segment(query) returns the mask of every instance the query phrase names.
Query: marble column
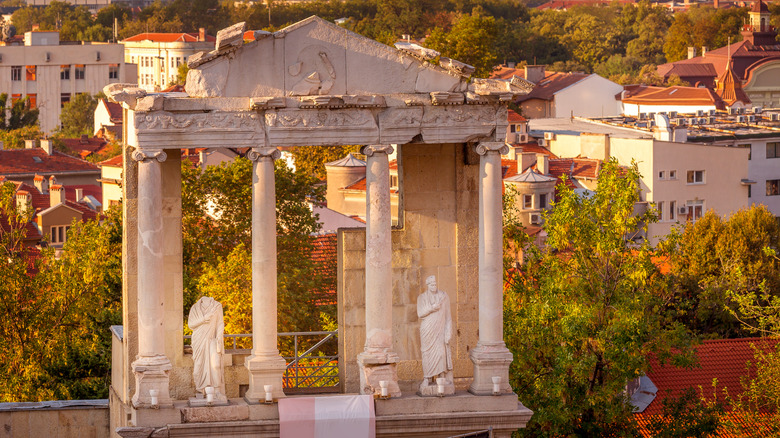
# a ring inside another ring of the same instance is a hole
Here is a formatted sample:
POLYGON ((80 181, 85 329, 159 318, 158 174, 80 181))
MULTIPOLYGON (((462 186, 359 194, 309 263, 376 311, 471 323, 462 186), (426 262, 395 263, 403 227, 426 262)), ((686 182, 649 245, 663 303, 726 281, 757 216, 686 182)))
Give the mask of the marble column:
POLYGON ((137 257, 138 273, 138 355, 132 365, 136 383, 132 403, 137 408, 149 407, 151 403, 150 390, 158 390, 159 406, 172 406, 169 389, 169 374, 172 367, 169 359, 165 354, 164 335, 163 245, 162 188, 161 163, 168 157, 162 149, 136 149, 132 154, 132 158, 138 162, 138 243, 137 257))
POLYGON ((246 156, 253 161, 252 237, 252 302, 253 346, 252 353, 245 361, 245 365, 249 372, 249 388, 245 395, 247 402, 256 403, 265 398, 264 385, 273 385, 273 398, 284 397, 282 378, 286 367, 286 361, 280 355, 277 342, 277 262, 274 160, 282 156, 278 149, 269 147, 253 148, 246 156))
POLYGON ((493 393, 492 377, 501 377, 501 392, 511 392, 508 371, 513 358, 503 339, 503 262, 502 179, 501 154, 508 153, 508 147, 502 142, 482 142, 475 149, 480 156, 479 227, 479 338, 477 346, 470 351, 469 355, 474 365, 474 379, 468 391, 476 395, 489 395, 493 393))
POLYGON ((389 381, 388 389, 391 396, 399 397, 401 393, 398 384, 396 365, 399 360, 398 355, 392 351, 392 307, 393 303, 392 288, 392 259, 391 228, 392 224, 389 179, 389 165, 388 156, 393 150, 391 145, 372 145, 363 147, 361 152, 367 157, 366 170, 366 251, 365 274, 366 340, 363 352, 359 354, 357 359, 360 370, 360 394, 377 394, 381 392, 379 381, 389 381))

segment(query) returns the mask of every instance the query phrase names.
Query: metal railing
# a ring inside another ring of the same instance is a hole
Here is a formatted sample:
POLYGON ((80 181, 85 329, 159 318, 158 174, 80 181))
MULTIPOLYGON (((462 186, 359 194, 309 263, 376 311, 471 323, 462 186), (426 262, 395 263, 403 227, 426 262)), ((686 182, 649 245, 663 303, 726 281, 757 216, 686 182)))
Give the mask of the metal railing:
MULTIPOLYGON (((339 331, 317 331, 313 332, 286 332, 278 333, 279 343, 284 353, 288 351, 293 354, 283 356, 287 364, 283 379, 284 388, 294 390, 294 392, 335 392, 339 391, 338 352, 337 339, 339 331)), ((225 334, 223 338, 225 343, 225 352, 229 354, 251 354, 252 334, 225 334)), ((191 352, 191 335, 185 335, 185 353, 191 352)))

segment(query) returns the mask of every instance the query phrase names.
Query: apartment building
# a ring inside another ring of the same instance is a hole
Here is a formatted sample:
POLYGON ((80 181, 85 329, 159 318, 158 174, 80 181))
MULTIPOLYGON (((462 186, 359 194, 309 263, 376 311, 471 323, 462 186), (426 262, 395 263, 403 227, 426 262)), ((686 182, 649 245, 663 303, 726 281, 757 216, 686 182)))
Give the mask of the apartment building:
POLYGON ((60 115, 62 106, 78 93, 97 94, 106 85, 116 82, 136 82, 135 66, 129 66, 125 63, 123 54, 124 48, 122 44, 60 41, 58 31, 32 31, 24 34, 24 45, 10 45, 0 46, 0 93, 7 93, 10 99, 14 101, 28 97, 34 107, 39 109, 39 125, 44 132, 50 133, 60 126, 60 115))
POLYGON ((201 28, 198 33, 144 33, 133 36, 121 41, 125 48, 124 59, 126 63, 137 65, 137 76, 139 86, 148 91, 159 91, 174 83, 177 78, 179 65, 186 64, 188 57, 200 51, 210 51, 214 49, 216 40, 214 36, 207 35, 205 29, 201 28))

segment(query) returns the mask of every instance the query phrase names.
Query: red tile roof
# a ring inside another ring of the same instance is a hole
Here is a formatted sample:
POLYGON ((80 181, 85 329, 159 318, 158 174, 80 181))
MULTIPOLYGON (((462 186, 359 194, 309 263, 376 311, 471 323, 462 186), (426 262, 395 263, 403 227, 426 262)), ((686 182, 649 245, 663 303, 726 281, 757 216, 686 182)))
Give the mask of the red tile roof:
POLYGON ((16 186, 16 192, 24 191, 31 195, 31 204, 33 208, 36 212, 49 208, 50 204, 50 196, 47 194, 42 194, 36 187, 22 182, 14 181, 6 181, 12 183, 16 186))
POLYGON ((78 185, 71 185, 65 186, 66 199, 73 202, 77 202, 76 195, 76 189, 82 189, 82 196, 93 196, 96 200, 102 204, 102 190, 100 186, 92 184, 80 184, 78 185))
MULTIPOLYGON (((738 438, 768 436, 769 432, 771 428, 764 425, 767 422, 771 422, 774 418, 769 414, 760 414, 742 415, 732 412, 726 412, 720 416, 721 423, 729 423, 735 426, 736 431, 732 433, 726 428, 722 427, 716 431, 719 438, 738 438), (748 436, 742 432, 750 433, 748 436)), ((635 416, 639 427, 639 431, 642 437, 651 438, 654 436, 649 430, 652 421, 661 415, 643 415, 639 414, 635 416)))
POLYGON ((311 259, 317 267, 318 275, 322 278, 328 278, 334 280, 328 289, 317 291, 316 303, 319 305, 336 304, 336 294, 335 283, 337 264, 337 233, 327 233, 314 236, 313 242, 313 249, 311 253, 311 259))
POLYGON ((122 156, 121 154, 106 160, 99 163, 100 166, 113 167, 117 167, 121 168, 123 165, 123 154, 122 156))
POLYGON ((123 123, 123 113, 121 105, 117 103, 111 102, 106 99, 101 99, 100 103, 105 106, 111 122, 117 124, 123 123))
POLYGON ((511 123, 518 123, 527 122, 527 119, 513 110, 509 109, 508 112, 508 122, 511 123))
POLYGON ((99 153, 108 145, 108 141, 104 138, 94 137, 90 138, 86 135, 84 135, 80 138, 65 138, 61 139, 65 147, 78 154, 83 158, 85 158, 90 155, 99 153))
POLYGON ((185 87, 182 85, 177 84, 169 87, 161 91, 166 93, 171 92, 185 92, 185 87))
POLYGON ((0 175, 5 175, 12 179, 15 175, 39 174, 42 173, 49 174, 53 173, 84 172, 94 172, 99 173, 99 168, 93 164, 57 151, 53 151, 52 155, 48 155, 42 148, 34 148, 32 149, 10 149, 0 150, 0 175))
POLYGON ((570 73, 548 72, 544 78, 533 89, 529 94, 519 97, 518 102, 521 102, 533 99, 552 100, 555 94, 566 88, 583 80, 591 75, 583 73, 570 73))
POLYGON ((718 379, 718 391, 721 396, 721 391, 727 388, 730 398, 736 398, 744 391, 740 379, 746 375, 746 366, 749 361, 753 361, 754 353, 753 347, 773 350, 780 341, 775 339, 761 338, 741 338, 735 339, 706 340, 696 347, 700 367, 689 369, 676 368, 670 365, 660 365, 655 358, 651 357, 651 370, 646 374, 658 389, 657 396, 644 411, 640 416, 647 416, 662 413, 662 399, 668 394, 673 397, 678 397, 685 389, 692 387, 698 391, 699 386, 705 389, 704 395, 709 398, 713 398, 712 383, 714 377, 718 379))
MULTIPOLYGON (((198 42, 198 33, 141 33, 125 39, 119 42, 135 42, 148 41, 165 43, 170 42, 198 42)), ((215 42, 216 38, 210 35, 206 35, 206 42, 215 42)))
POLYGON ((598 176, 598 171, 601 166, 601 160, 585 158, 558 158, 549 160, 549 171, 550 175, 558 177, 565 175, 571 178, 585 178, 596 179, 598 176))
POLYGON ((622 101, 626 103, 645 105, 661 105, 665 104, 674 105, 712 105, 722 109, 722 101, 712 90, 704 88, 676 86, 670 87, 640 86, 628 88, 622 101))
POLYGON ((521 68, 511 68, 502 66, 493 70, 490 76, 491 79, 510 79, 515 76, 525 79, 525 69, 521 68))

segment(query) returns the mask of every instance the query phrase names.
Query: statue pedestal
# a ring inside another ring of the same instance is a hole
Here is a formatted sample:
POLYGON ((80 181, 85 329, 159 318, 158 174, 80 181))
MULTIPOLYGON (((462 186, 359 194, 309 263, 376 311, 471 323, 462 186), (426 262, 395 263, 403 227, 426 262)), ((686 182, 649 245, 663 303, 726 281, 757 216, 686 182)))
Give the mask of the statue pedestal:
POLYGON ((360 393, 366 395, 375 395, 380 396, 381 392, 380 381, 388 381, 388 394, 392 397, 399 397, 402 395, 398 383, 398 378, 396 364, 399 360, 398 354, 392 353, 371 353, 363 352, 358 355, 357 360, 360 371, 360 393))
POLYGON ((455 388, 453 378, 453 372, 449 370, 444 378, 445 382, 442 386, 443 391, 439 394, 439 386, 434 377, 432 382, 428 379, 424 379, 418 388, 417 395, 423 397, 438 397, 451 395, 455 395, 455 388))
POLYGON ((223 394, 219 392, 214 394, 214 398, 212 402, 208 402, 207 398, 205 397, 201 393, 197 393, 196 397, 189 398, 188 405, 191 407, 202 407, 221 406, 225 406, 229 405, 228 398, 223 394))
POLYGON ((169 387, 169 374, 172 368, 170 360, 165 355, 155 355, 157 356, 138 357, 132 364, 132 369, 135 376, 136 391, 132 398, 132 403, 135 408, 148 408, 152 407, 151 390, 157 390, 157 402, 155 407, 169 407, 173 405, 173 401, 170 396, 169 387))
POLYGON ((512 353, 506 347, 504 342, 492 344, 479 344, 473 349, 469 353, 470 358, 474 364, 474 379, 468 391, 475 395, 494 395, 492 377, 500 377, 500 394, 507 394, 512 393, 512 389, 509 383, 509 367, 513 359, 512 353))
POLYGON ((253 355, 245 359, 245 365, 249 373, 249 387, 244 397, 247 403, 253 404, 262 403, 265 399, 266 395, 264 385, 272 385, 273 400, 286 397, 283 391, 283 376, 286 369, 286 364, 285 359, 278 355, 266 357, 253 355))

